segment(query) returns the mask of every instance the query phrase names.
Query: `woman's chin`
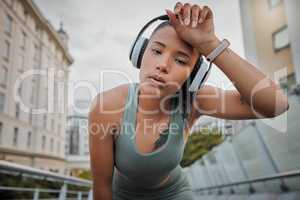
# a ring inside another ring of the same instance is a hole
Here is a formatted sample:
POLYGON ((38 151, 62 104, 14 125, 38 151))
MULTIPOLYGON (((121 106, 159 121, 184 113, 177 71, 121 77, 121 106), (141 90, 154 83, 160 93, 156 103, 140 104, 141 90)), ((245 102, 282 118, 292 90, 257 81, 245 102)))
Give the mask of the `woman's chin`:
POLYGON ((142 92, 143 93, 148 95, 152 95, 152 94, 156 96, 156 98, 158 94, 159 96, 162 95, 162 90, 163 88, 157 85, 147 81, 148 82, 144 82, 140 84, 140 89, 142 92))
POLYGON ((164 90, 162 89, 166 88, 167 84, 154 80, 150 78, 148 78, 143 82, 142 81, 141 85, 146 86, 153 89, 153 88, 157 90, 164 90))

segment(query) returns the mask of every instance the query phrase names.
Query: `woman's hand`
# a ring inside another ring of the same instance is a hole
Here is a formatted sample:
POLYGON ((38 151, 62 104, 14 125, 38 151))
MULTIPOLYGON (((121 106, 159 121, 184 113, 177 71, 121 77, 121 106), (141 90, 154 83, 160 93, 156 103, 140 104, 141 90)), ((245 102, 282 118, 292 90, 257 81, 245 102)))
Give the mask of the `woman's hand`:
POLYGON ((165 10, 170 19, 170 22, 175 29, 179 36, 181 38, 195 48, 199 50, 199 53, 204 54, 208 46, 217 46, 219 41, 214 32, 213 13, 211 9, 207 6, 201 7, 197 5, 191 5, 186 2, 183 6, 181 2, 177 2, 174 9, 174 13, 169 10, 165 10))

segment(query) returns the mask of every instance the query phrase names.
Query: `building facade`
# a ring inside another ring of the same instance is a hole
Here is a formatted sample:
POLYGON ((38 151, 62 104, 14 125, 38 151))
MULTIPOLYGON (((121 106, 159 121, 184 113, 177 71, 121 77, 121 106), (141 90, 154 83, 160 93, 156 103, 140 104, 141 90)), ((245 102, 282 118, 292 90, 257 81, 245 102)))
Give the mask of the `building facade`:
POLYGON ((262 71, 274 80, 282 83, 282 86, 286 87, 300 82, 299 70, 300 60, 300 39, 295 35, 299 35, 300 27, 299 19, 300 13, 296 10, 300 8, 300 2, 296 0, 240 0, 241 14, 243 32, 246 57, 252 62, 259 66, 262 71))
POLYGON ((32 0, 4 0, 0 2, 0 43, 1 47, 0 68, 0 159, 18 163, 52 171, 63 173, 65 166, 65 130, 67 107, 67 85, 69 73, 69 66, 74 62, 67 48, 68 36, 62 28, 56 31, 46 18, 42 14, 32 0))
POLYGON ((66 155, 68 155, 89 156, 88 133, 87 126, 88 124, 88 120, 86 116, 78 115, 69 115, 67 119, 66 141, 66 155))
POLYGON ((76 176, 85 171, 90 170, 89 142, 88 131, 88 122, 87 113, 83 112, 76 112, 76 109, 80 109, 85 110, 89 107, 91 101, 81 100, 76 100, 74 107, 71 114, 67 118, 66 143, 65 147, 66 149, 66 173, 69 175, 76 176))

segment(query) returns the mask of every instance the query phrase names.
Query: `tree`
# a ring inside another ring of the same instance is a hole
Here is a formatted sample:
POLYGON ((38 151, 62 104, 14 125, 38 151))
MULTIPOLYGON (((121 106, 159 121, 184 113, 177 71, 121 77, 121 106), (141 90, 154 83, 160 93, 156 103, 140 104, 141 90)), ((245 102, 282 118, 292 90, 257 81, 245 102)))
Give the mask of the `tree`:
POLYGON ((205 154, 209 151, 215 146, 218 145, 223 142, 223 138, 221 133, 219 130, 215 129, 211 129, 207 127, 205 127, 198 131, 191 134, 186 144, 184 152, 183 158, 180 164, 183 167, 187 167, 194 163, 195 161, 199 159, 205 154))
POLYGON ((85 170, 81 172, 78 176, 78 178, 80 178, 88 180, 92 180, 91 170, 90 172, 90 170, 85 170))

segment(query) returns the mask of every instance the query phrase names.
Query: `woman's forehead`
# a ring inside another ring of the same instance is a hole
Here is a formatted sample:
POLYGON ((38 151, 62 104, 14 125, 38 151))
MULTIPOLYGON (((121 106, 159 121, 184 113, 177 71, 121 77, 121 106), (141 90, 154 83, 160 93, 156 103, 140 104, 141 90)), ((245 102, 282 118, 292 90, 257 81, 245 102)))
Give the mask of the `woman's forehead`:
POLYGON ((182 49, 189 52, 192 56, 194 49, 191 45, 190 45, 181 39, 176 32, 174 28, 170 25, 166 25, 158 30, 152 35, 150 39, 150 43, 152 43, 155 41, 157 41, 164 44, 168 47, 170 47, 176 49, 182 49))

